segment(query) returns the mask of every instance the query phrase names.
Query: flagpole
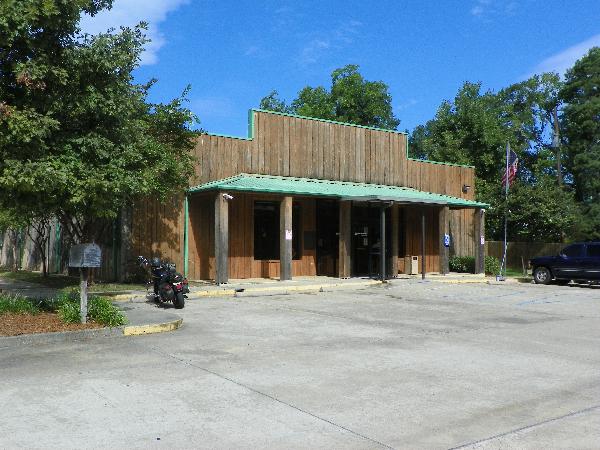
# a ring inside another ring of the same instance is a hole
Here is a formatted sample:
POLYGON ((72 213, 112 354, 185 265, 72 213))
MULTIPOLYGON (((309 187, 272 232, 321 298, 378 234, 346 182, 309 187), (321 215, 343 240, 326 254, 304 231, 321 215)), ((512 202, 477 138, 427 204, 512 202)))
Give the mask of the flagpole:
POLYGON ((510 145, 507 140, 506 153, 505 181, 505 206, 504 229, 504 246, 503 259, 501 267, 501 275, 506 276, 507 250, 507 227, 508 205, 509 177, 508 173, 509 165, 509 161, 510 145))

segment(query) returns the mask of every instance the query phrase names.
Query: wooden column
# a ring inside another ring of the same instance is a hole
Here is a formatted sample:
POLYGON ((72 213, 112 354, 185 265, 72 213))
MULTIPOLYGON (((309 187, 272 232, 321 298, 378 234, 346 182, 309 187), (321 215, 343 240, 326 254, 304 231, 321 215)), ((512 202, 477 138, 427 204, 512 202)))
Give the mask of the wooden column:
POLYGON ((485 223, 484 210, 480 208, 476 208, 474 211, 474 232, 475 268, 475 274, 484 273, 485 244, 485 223))
POLYGON ((386 223, 385 218, 385 214, 386 206, 382 204, 380 207, 380 279, 383 283, 387 278, 386 265, 386 238, 385 227, 386 223))
POLYGON ((422 279, 425 279, 426 275, 426 227, 425 210, 422 206, 421 213, 421 269, 422 279))
POLYGON ((339 278, 349 278, 351 275, 351 201, 340 201, 339 210, 339 251, 338 274, 339 278))
POLYGON ((280 206, 280 281, 289 280, 292 278, 292 197, 288 196, 282 198, 280 206))
POLYGON ((228 283, 228 202, 224 195, 227 195, 219 191, 215 199, 215 280, 217 285, 228 283))
POLYGON ((396 278, 398 274, 398 260, 400 240, 399 219, 399 204, 393 204, 390 211, 391 215, 391 258, 390 265, 391 265, 389 273, 391 278, 396 278))
POLYGON ((445 275, 449 273, 449 247, 446 247, 444 240, 446 234, 449 236, 449 207, 444 206, 439 209, 439 265, 440 263, 439 272, 440 274, 445 275))

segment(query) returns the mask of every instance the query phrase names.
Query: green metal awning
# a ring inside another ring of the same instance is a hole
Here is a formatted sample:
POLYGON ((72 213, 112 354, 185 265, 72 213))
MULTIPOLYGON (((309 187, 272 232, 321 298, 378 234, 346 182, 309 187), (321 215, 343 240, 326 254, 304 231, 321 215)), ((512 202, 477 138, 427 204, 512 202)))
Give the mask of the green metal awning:
POLYGON ((340 181, 335 181, 315 179, 242 173, 235 176, 202 184, 188 189, 187 193, 196 193, 210 191, 236 191, 308 196, 316 196, 358 201, 390 201, 408 204, 412 203, 421 204, 442 205, 452 207, 488 208, 488 204, 446 195, 427 192, 405 187, 340 181))

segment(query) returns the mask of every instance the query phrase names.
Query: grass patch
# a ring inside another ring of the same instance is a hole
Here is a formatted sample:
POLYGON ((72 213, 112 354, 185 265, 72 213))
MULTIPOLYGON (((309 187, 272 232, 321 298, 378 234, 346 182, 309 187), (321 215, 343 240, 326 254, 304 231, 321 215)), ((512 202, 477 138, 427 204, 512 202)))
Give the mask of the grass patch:
MULTIPOLYGON (((26 283, 34 283, 45 287, 66 290, 79 287, 80 279, 78 276, 70 276, 59 274, 50 274, 45 278, 40 272, 21 271, 13 272, 0 270, 0 277, 8 280, 19 281, 26 283)), ((141 284, 115 283, 108 283, 97 281, 89 285, 89 292, 95 292, 99 293, 104 292, 130 290, 145 289, 145 285, 141 284)))
POLYGON ((521 278, 530 277, 530 275, 525 276, 523 273, 522 269, 507 268, 506 271, 506 276, 509 277, 514 277, 521 278))
MULTIPOLYGON (((61 320, 65 323, 80 323, 80 299, 78 290, 72 289, 66 292, 62 292, 55 298, 35 299, 16 294, 4 294, 0 293, 0 315, 5 313, 24 314, 34 315, 44 311, 57 313, 61 320)), ((116 307, 107 298, 98 296, 90 296, 88 299, 88 319, 105 326, 114 327, 126 324, 127 320, 123 313, 116 307)))
POLYGON ((73 286, 77 286, 80 278, 57 274, 50 274, 45 278, 40 272, 20 271, 13 272, 9 271, 0 271, 0 277, 8 280, 19 281, 26 283, 34 283, 39 284, 45 287, 60 289, 73 286))
POLYGON ((37 314, 40 312, 40 308, 36 304, 35 300, 33 300, 18 294, 0 294, 0 314, 8 313, 23 314, 37 314))

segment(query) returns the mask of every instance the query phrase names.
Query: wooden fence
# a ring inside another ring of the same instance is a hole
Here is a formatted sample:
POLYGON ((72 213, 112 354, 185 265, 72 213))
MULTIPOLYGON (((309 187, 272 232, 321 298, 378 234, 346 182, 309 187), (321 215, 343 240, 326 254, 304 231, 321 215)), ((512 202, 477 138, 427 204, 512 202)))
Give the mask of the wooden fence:
MULTIPOLYGON (((522 263, 526 267, 529 259, 539 256, 543 256, 556 255, 567 244, 557 243, 516 242, 508 242, 507 249, 507 268, 522 270, 522 263)), ((495 257, 502 261, 503 254, 504 242, 500 241, 486 241, 485 248, 486 255, 495 257)))
MULTIPOLYGON (((23 230, 6 230, 0 233, 0 269, 15 269, 30 271, 42 271, 42 259, 39 251, 31 237, 23 230)), ((49 239, 46 246, 46 257, 48 273, 69 273, 68 259, 70 244, 66 236, 61 232, 58 224, 54 222, 50 226, 49 239)), ((91 277, 108 281, 116 280, 118 276, 120 252, 120 244, 117 231, 114 227, 105 242, 99 244, 102 249, 102 267, 93 270, 91 277)), ((35 230, 31 233, 35 238, 35 230)))

